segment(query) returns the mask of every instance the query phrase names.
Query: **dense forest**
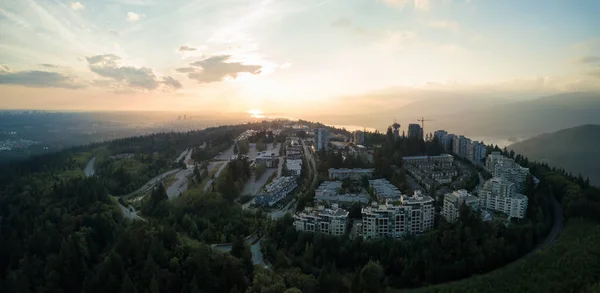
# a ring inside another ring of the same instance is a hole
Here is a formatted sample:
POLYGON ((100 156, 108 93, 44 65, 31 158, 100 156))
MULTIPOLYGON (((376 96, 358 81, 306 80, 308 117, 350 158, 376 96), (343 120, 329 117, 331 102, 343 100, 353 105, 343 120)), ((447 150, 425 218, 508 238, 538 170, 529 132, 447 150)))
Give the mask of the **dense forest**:
MULTIPOLYGON (((416 292, 597 292, 600 287, 599 228, 600 216, 600 190, 590 185, 588 180, 549 166, 529 161, 521 156, 508 153, 540 179, 539 187, 527 189, 530 206, 526 220, 506 226, 493 222, 482 222, 467 209, 461 210, 461 219, 453 224, 439 222, 437 229, 417 237, 398 240, 369 241, 295 232, 289 214, 278 221, 267 221, 261 213, 245 212, 236 202, 241 184, 250 176, 247 161, 234 162, 222 171, 227 175, 206 192, 197 185, 177 199, 168 200, 161 185, 142 201, 143 221, 131 221, 123 217, 103 176, 85 178, 82 169, 90 158, 106 152, 111 156, 130 152, 151 155, 157 152, 172 162, 177 154, 190 146, 207 144, 211 152, 218 152, 219 140, 206 139, 209 132, 221 136, 223 143, 241 133, 248 125, 215 128, 183 134, 160 134, 74 148, 0 166, 0 292, 345 292, 382 292, 391 288, 418 288, 416 292), (545 236, 553 220, 549 211, 551 195, 559 200, 565 211, 566 227, 556 244, 511 263, 531 251, 545 236), (264 235, 261 246, 270 269, 252 265, 250 247, 242 238, 255 232, 264 235), (211 249, 209 243, 233 242, 230 254, 211 249), (151 145, 164 140, 170 141, 157 149, 151 145), (432 285, 463 278, 467 279, 446 284, 432 285)), ((381 156, 393 161, 393 146, 381 156)), ((303 180, 311 181, 303 168, 303 180)))

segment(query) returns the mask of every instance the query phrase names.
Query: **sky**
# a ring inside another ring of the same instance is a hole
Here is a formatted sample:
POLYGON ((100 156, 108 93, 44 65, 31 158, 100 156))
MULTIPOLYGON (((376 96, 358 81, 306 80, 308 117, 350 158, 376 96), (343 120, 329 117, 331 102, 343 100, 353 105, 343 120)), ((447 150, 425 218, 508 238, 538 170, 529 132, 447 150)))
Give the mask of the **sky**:
POLYGON ((359 113, 375 107, 402 106, 426 97, 474 95, 483 99, 525 99, 558 92, 600 90, 600 1, 514 0, 493 1, 475 0, 254 0, 250 1, 230 0, 202 1, 164 0, 2 0, 0 4, 0 109, 100 110, 139 110, 248 112, 279 116, 301 116, 307 113, 359 113))

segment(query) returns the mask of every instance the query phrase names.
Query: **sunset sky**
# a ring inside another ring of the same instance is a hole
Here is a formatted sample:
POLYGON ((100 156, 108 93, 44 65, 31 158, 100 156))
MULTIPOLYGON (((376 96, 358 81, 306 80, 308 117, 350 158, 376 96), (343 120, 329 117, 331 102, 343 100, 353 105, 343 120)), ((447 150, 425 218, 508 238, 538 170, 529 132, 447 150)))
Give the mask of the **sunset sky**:
POLYGON ((419 98, 419 93, 481 93, 482 99, 492 92, 512 98, 533 98, 543 94, 565 91, 600 90, 600 0, 563 1, 403 0, 322 0, 274 1, 94 0, 67 1, 57 0, 2 0, 0 4, 0 109, 151 110, 245 112, 252 110, 270 113, 297 115, 304 113, 336 111, 350 113, 389 102, 401 105, 419 98), (386 100, 377 99, 386 92, 386 100))

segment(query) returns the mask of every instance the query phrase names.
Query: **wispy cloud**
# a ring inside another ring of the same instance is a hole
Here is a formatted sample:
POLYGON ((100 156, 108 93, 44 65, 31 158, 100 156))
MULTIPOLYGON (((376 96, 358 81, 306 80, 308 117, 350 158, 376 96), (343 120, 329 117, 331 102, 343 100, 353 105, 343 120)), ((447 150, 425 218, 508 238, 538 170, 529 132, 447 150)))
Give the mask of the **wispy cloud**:
POLYGON ((453 31, 455 32, 460 30, 460 26, 457 21, 447 20, 434 20, 426 22, 426 26, 432 28, 447 30, 453 31))
POLYGON ((387 5, 398 8, 403 8, 407 6, 413 6, 415 9, 420 10, 427 11, 431 8, 431 4, 430 0, 379 0, 377 1, 382 2, 387 5))
POLYGON ((179 47, 178 51, 182 52, 185 51, 197 51, 197 48, 192 47, 190 46, 184 45, 179 47))
POLYGON ((127 15, 127 20, 131 22, 138 21, 141 17, 141 15, 133 12, 128 12, 127 15))
POLYGON ((331 26, 336 27, 348 27, 353 26, 353 21, 346 17, 342 17, 335 20, 331 23, 331 26))
POLYGON ((162 84, 167 87, 176 89, 181 88, 181 84, 172 78, 170 77, 163 77, 162 80, 157 77, 151 68, 144 67, 122 66, 119 65, 121 58, 114 54, 105 54, 86 57, 87 62, 90 70, 100 76, 114 80, 135 89, 150 90, 155 90, 162 84))
POLYGON ((176 71, 183 73, 187 73, 188 78, 196 81, 199 83, 208 83, 224 81, 227 78, 237 78, 238 74, 242 73, 257 74, 261 73, 262 65, 247 65, 240 62, 228 62, 231 56, 227 55, 216 55, 203 60, 197 61, 190 64, 193 67, 178 68, 176 71))
POLYGON ((82 84, 76 83, 72 77, 61 73, 44 71, 33 70, 29 71, 19 71, 13 72, 5 65, 0 71, 0 84, 15 85, 30 87, 42 88, 46 87, 76 89, 84 87, 82 84))
POLYGON ((584 56, 576 59, 576 62, 582 64, 587 64, 600 63, 600 56, 596 56, 588 55, 589 56, 584 56))
POLYGON ((79 2, 72 2, 70 6, 72 8, 70 9, 76 10, 80 10, 84 9, 84 5, 79 2))

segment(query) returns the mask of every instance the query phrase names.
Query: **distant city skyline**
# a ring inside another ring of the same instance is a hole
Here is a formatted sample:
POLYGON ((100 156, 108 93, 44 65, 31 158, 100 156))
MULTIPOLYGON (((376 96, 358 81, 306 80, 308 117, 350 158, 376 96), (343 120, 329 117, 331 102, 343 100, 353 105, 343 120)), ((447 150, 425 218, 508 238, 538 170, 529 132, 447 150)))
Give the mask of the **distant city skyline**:
POLYGON ((600 1, 575 1, 385 0, 344 1, 340 0, 274 1, 161 1, 157 0, 65 1, 8 0, 0 2, 0 109, 209 111, 249 113, 256 117, 278 115, 302 117, 306 114, 358 113, 389 106, 400 107, 423 97, 440 100, 465 95, 491 99, 528 99, 547 94, 578 90, 600 90, 600 1))

